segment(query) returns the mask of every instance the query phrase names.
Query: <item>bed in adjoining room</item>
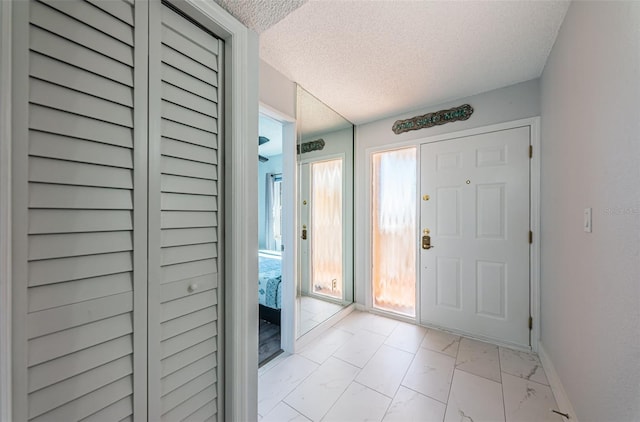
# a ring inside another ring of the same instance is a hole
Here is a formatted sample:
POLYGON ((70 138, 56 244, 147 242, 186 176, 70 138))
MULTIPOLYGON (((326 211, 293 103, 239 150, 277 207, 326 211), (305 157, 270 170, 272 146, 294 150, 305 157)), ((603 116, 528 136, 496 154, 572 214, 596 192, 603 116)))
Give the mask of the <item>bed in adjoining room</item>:
POLYGON ((280 325, 281 301, 281 288, 282 274, 281 265, 282 257, 280 252, 268 250, 259 250, 259 286, 258 290, 259 298, 259 312, 260 318, 265 320, 274 324, 280 325))

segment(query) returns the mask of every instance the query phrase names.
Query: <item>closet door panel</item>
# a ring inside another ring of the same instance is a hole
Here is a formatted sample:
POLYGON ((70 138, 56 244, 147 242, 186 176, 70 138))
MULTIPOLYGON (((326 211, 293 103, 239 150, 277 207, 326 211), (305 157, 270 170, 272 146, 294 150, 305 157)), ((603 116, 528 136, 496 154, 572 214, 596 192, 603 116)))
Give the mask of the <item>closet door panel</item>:
POLYGON ((72 421, 87 418, 97 420, 146 419, 146 365, 139 365, 146 360, 146 306, 135 307, 142 299, 146 302, 146 122, 146 74, 147 26, 137 27, 148 15, 144 1, 139 9, 127 1, 33 0, 16 3, 15 26, 21 29, 16 66, 24 69, 15 81, 25 94, 23 104, 16 103, 16 110, 24 110, 24 119, 16 125, 16 186, 14 206, 16 247, 15 265, 15 318, 23 322, 15 336, 15 351, 25 357, 15 368, 15 420, 72 421), (142 383, 136 378, 141 367, 142 383))
POLYGON ((159 19, 156 25, 151 27, 151 39, 159 42, 150 44, 150 100, 151 126, 150 147, 149 236, 151 248, 149 252, 149 287, 150 291, 149 314, 149 418, 155 420, 204 420, 216 415, 219 383, 218 359, 220 323, 218 310, 219 288, 219 264, 222 248, 218 229, 220 222, 220 202, 219 163, 221 155, 218 144, 219 126, 219 81, 220 41, 208 32, 164 5, 151 8, 152 23, 155 11, 159 19))

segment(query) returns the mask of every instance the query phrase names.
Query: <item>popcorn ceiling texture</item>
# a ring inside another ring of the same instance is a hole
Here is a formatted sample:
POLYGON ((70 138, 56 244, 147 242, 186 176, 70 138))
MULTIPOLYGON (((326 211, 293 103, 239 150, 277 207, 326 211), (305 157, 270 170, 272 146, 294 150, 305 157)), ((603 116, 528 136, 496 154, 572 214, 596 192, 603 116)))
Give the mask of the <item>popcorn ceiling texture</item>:
POLYGON ((296 82, 352 122, 359 124, 468 96, 539 77, 552 47, 569 4, 565 1, 433 1, 311 0, 305 3, 281 0, 271 2, 239 0, 233 3, 255 21, 262 21, 261 29, 277 19, 282 20, 260 33, 260 57, 291 80, 296 82), (281 13, 290 12, 283 20, 281 13), (254 9, 258 4, 265 9, 254 9))
POLYGON ((214 1, 246 26, 259 34, 278 22, 290 13, 305 3, 308 0, 216 0, 214 1))

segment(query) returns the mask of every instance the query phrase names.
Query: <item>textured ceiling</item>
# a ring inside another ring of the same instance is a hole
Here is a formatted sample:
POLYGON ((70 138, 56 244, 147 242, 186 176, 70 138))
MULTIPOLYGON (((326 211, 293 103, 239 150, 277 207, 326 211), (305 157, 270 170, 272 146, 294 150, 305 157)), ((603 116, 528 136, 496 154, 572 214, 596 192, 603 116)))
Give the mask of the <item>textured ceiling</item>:
POLYGON ((294 10, 309 0, 213 0, 246 26, 258 33, 262 32, 275 24, 294 10))
POLYGON ((255 0, 219 1, 234 4, 252 17, 239 19, 260 33, 260 57, 354 123, 358 124, 475 94, 539 77, 543 68, 569 4, 565 1, 437 1, 311 0, 307 2, 286 0, 259 1, 255 0), (287 10, 293 11, 282 19, 287 10))

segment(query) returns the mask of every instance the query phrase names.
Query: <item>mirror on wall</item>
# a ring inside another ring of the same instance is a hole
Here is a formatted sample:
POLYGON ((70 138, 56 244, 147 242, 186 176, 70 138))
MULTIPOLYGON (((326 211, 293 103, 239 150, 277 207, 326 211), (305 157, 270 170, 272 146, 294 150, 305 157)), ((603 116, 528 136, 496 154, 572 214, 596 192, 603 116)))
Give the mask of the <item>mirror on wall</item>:
POLYGON ((298 268, 296 291, 297 295, 297 337, 302 336, 353 302, 353 150, 354 128, 352 124, 301 87, 297 86, 297 160, 298 182, 297 202, 298 268))

